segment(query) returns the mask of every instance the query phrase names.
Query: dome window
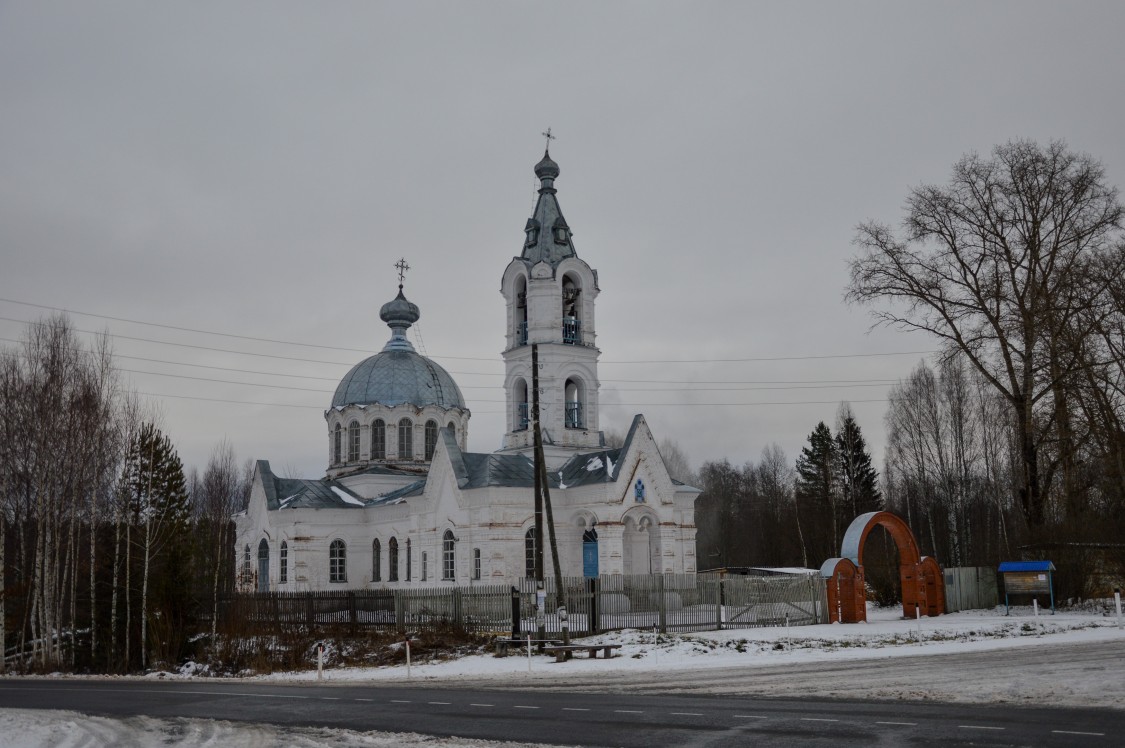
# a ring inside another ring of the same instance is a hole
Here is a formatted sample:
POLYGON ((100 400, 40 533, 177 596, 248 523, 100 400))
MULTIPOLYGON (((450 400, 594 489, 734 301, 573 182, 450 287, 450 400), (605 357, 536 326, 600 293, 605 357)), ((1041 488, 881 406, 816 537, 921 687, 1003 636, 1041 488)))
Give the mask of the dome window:
POLYGON ((360 427, 358 422, 353 420, 349 424, 347 432, 348 440, 348 462, 358 462, 360 458, 360 427))
POLYGON ((382 460, 386 459, 386 423, 381 419, 376 419, 371 427, 371 459, 376 460, 382 460))
POLYGON ((438 425, 436 421, 432 420, 428 420, 425 425, 425 461, 432 461, 436 449, 438 433, 438 425))
POLYGON ((406 460, 413 459, 413 424, 408 418, 404 418, 399 421, 398 428, 398 458, 406 460))

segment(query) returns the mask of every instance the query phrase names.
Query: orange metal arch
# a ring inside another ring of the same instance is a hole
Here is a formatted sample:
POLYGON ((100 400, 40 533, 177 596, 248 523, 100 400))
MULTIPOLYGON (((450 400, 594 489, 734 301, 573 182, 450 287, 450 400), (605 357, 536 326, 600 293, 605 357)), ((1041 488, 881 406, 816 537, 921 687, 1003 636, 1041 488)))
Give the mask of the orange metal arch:
POLYGON ((841 546, 841 558, 827 560, 821 569, 821 576, 826 580, 830 618, 832 622, 853 622, 866 621, 866 603, 864 569, 862 562, 864 545, 869 534, 875 527, 884 527, 891 535, 899 552, 899 564, 904 617, 913 617, 923 612, 930 617, 944 613, 944 582, 941 568, 934 558, 921 556, 916 540, 908 525, 899 517, 889 512, 882 511, 863 514, 856 518, 847 529, 841 546))

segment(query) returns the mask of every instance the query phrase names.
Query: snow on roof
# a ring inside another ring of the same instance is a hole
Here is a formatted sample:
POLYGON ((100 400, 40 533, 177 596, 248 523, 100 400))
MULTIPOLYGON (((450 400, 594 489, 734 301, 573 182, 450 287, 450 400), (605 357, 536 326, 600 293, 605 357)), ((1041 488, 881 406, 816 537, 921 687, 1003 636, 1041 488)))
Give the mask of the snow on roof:
POLYGON ((347 503, 359 506, 365 506, 364 502, 352 496, 337 486, 332 486, 331 488, 334 493, 347 503))
POLYGON ((600 456, 595 456, 588 461, 586 465, 586 471, 593 472, 602 468, 603 467, 603 463, 600 456))

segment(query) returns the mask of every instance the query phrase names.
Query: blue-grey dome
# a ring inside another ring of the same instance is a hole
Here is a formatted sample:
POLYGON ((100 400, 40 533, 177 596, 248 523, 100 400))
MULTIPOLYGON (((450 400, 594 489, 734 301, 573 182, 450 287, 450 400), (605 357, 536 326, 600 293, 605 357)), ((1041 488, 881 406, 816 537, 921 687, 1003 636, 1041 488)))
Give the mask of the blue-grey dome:
POLYGON ((362 405, 378 403, 389 407, 408 403, 418 407, 433 405, 444 408, 465 408, 463 397, 452 377, 439 365, 417 353, 406 336, 406 330, 421 317, 418 307, 406 299, 400 284, 398 297, 382 307, 380 316, 392 330, 392 336, 381 352, 362 361, 348 372, 337 387, 332 402, 332 407, 340 407, 353 404, 362 405))
POLYGON ((434 405, 444 408, 465 408, 463 397, 452 377, 439 365, 412 350, 385 350, 360 362, 344 376, 337 388, 331 406, 338 407, 353 404, 379 404, 391 406, 407 403, 419 407, 434 405))

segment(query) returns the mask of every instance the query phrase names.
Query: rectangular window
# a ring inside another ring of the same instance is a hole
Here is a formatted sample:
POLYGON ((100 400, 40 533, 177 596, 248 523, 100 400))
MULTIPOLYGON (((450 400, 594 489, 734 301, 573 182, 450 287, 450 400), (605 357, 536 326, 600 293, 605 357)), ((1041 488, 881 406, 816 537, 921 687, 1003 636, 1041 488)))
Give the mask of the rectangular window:
POLYGON ((473 548, 473 580, 481 580, 481 550, 478 548, 473 548))
POLYGON ((427 578, 427 570, 428 560, 427 553, 423 551, 421 558, 421 580, 426 582, 427 578))
POLYGON ((283 541, 280 547, 279 570, 279 584, 285 584, 288 580, 288 552, 287 543, 283 541))

